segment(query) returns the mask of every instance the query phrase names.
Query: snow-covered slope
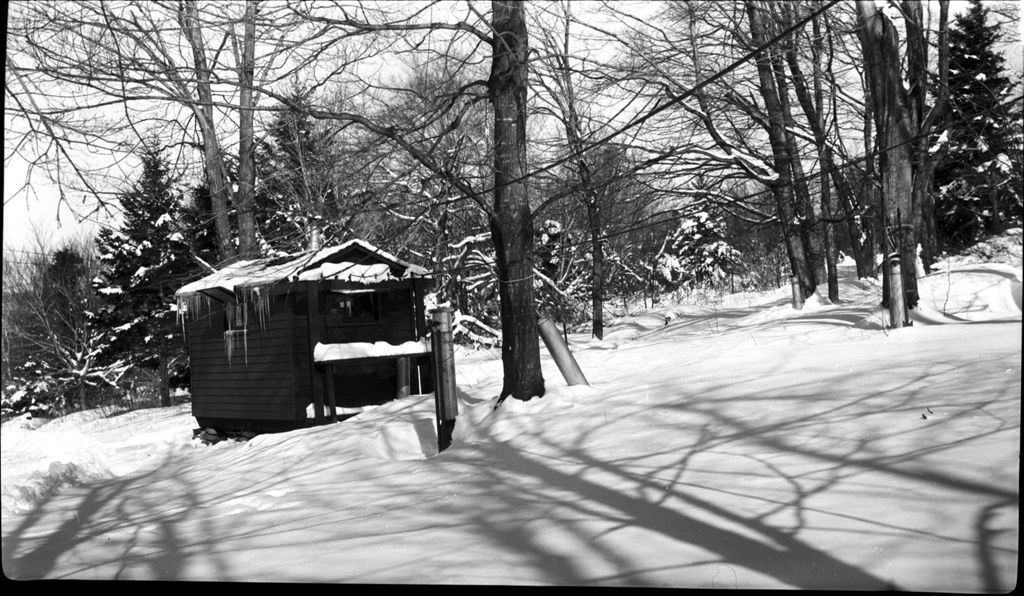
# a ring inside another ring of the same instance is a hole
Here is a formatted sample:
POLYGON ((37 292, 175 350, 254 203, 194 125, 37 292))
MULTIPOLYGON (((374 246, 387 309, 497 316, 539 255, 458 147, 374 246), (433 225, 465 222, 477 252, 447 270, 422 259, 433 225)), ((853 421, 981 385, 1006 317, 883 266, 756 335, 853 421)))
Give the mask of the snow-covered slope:
POLYGON ((614 318, 603 341, 571 335, 572 350, 592 386, 566 387, 553 363, 545 359, 548 395, 531 401, 509 400, 494 411, 502 371, 496 352, 459 352, 457 366, 461 411, 451 449, 436 453, 432 396, 415 396, 374 408, 338 424, 205 446, 191 438, 195 424, 186 406, 118 414, 84 413, 38 426, 27 420, 7 422, 2 428, 3 570, 12 578, 220 580, 224 581, 593 585, 645 585, 696 588, 887 588, 973 592, 1014 588, 1018 561, 1021 358, 1021 266, 962 262, 921 279, 923 302, 911 328, 883 330, 879 286, 872 281, 844 279, 838 305, 814 296, 801 312, 790 308, 786 292, 730 296, 701 306, 671 304, 614 318))

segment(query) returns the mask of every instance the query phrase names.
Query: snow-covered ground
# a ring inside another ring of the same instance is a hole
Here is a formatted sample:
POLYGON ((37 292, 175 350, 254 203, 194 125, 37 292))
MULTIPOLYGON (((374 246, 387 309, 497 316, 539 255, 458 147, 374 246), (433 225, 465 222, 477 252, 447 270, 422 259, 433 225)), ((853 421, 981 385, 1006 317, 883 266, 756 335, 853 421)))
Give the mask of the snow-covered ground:
POLYGON ((592 386, 567 388, 552 361, 544 359, 548 393, 542 400, 509 400, 493 411, 502 371, 496 352, 458 352, 460 412, 451 449, 436 453, 432 396, 415 396, 374 408, 342 423, 206 446, 193 438, 189 406, 118 413, 91 411, 46 423, 15 419, 2 427, 2 551, 5 576, 17 579, 126 579, 443 584, 646 585, 694 588, 837 588, 985 592, 1015 588, 1018 561, 1021 380, 1021 265, 1016 263, 958 262, 921 280, 923 303, 911 328, 884 330, 876 282, 845 278, 838 305, 813 296, 801 312, 789 307, 787 291, 729 296, 701 305, 670 304, 613 318, 604 341, 574 335, 571 348, 592 386))

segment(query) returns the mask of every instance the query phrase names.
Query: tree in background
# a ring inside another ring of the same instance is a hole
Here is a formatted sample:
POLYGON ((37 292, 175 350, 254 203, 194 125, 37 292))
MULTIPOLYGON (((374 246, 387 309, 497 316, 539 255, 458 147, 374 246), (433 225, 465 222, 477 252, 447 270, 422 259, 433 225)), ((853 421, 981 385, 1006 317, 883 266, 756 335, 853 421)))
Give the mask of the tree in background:
POLYGON ((996 45, 1002 37, 1000 26, 989 21, 989 11, 977 0, 972 0, 967 10, 956 16, 949 34, 949 100, 941 122, 945 130, 938 140, 946 140, 944 157, 936 167, 934 185, 937 196, 936 217, 940 240, 947 248, 958 249, 973 243, 985 233, 1000 234, 1007 226, 1020 225, 1022 200, 1021 159, 1021 129, 1020 100, 1010 101, 1016 85, 1006 74, 1003 56, 997 50, 996 45))
POLYGON ((666 248, 659 257, 656 266, 662 284, 673 290, 682 287, 692 288, 701 286, 720 287, 733 274, 739 271, 741 255, 729 242, 725 235, 726 230, 723 220, 712 217, 707 211, 701 211, 693 215, 681 217, 673 235, 666 238, 666 248))
POLYGON ((258 144, 256 161, 257 173, 256 206, 258 224, 267 243, 275 249, 291 253, 320 248, 326 243, 341 240, 347 227, 346 221, 360 215, 358 210, 341 208, 338 177, 341 173, 341 155, 337 140, 339 129, 313 119, 299 107, 309 105, 308 90, 296 89, 289 98, 290 102, 277 112, 269 125, 265 139, 258 144))
POLYGON ((91 288, 91 280, 97 274, 99 266, 90 241, 72 241, 52 251, 47 242, 37 236, 35 250, 14 253, 5 251, 3 271, 4 386, 3 393, 3 413, 28 411, 39 414, 64 413, 93 406, 102 388, 113 389, 128 367, 122 361, 102 362, 101 356, 110 336, 95 320, 101 302, 91 288))
POLYGON ((118 198, 122 209, 122 221, 118 229, 107 228, 100 230, 96 243, 103 269, 94 282, 105 303, 99 317, 101 325, 111 334, 111 342, 104 355, 109 360, 122 360, 134 366, 155 369, 159 372, 161 405, 170 406, 170 375, 181 373, 187 365, 184 342, 175 320, 174 292, 200 270, 190 255, 185 230, 180 229, 183 197, 175 188, 175 181, 158 145, 147 142, 140 153, 142 168, 138 180, 118 198))

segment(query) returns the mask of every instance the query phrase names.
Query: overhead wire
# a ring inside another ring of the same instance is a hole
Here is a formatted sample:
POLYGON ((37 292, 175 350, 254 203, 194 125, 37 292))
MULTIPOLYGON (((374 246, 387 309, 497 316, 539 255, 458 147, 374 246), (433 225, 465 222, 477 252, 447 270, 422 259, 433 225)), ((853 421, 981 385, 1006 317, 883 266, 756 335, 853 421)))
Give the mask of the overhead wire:
MULTIPOLYGON (((640 125, 686 99, 702 89, 715 82, 762 52, 770 48, 836 4, 840 0, 831 0, 806 16, 760 46, 752 50, 723 69, 715 73, 691 88, 671 98, 665 103, 654 107, 617 130, 603 137, 584 149, 571 153, 553 162, 505 183, 510 184, 518 183, 540 175, 580 157, 584 154, 610 142, 616 137, 640 125)), ((671 217, 665 212, 666 217, 653 222, 623 228, 603 234, 601 239, 606 239, 664 224, 681 216, 671 217)), ((879 149, 859 158, 849 160, 835 167, 845 168, 875 157, 884 150, 879 149)), ((772 188, 735 198, 733 202, 742 203, 770 193, 772 188)), ((671 158, 671 152, 653 158, 647 162, 657 163, 671 158)), ((186 226, 181 229, 194 231, 203 227, 206 222, 200 221, 190 226, 186 226)), ((942 128, 931 130, 930 134, 949 128, 960 122, 954 121, 942 128)), ((428 203, 436 197, 426 197, 410 204, 428 203)), ((799 182, 817 178, 819 174, 803 176, 799 182)), ((992 108, 985 112, 1004 108, 1014 100, 992 108)), ((495 191, 500 186, 495 186, 476 194, 484 194, 495 191)), ((415 220, 408 223, 403 229, 407 233, 416 222, 415 220)), ((915 142, 922 137, 917 136, 900 144, 915 142)), ((589 244, 588 241, 575 243, 569 246, 589 244)), ((387 207, 381 206, 378 210, 387 211, 387 207)), ((973 118, 979 114, 970 114, 973 118)), ((845 217, 836 221, 844 221, 845 217)), ((799 181, 793 180, 791 184, 799 181)))

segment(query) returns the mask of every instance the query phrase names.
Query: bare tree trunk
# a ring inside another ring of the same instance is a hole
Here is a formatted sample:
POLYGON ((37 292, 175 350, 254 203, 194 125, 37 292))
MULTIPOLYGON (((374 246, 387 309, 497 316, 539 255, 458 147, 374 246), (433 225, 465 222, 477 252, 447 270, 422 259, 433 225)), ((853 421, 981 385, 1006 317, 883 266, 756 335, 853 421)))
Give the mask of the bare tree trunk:
POLYGON ((166 329, 160 329, 158 364, 160 384, 160 403, 162 407, 171 407, 168 366, 168 353, 166 336, 167 334, 166 329))
POLYGON ((239 253, 242 259, 250 259, 258 256, 259 248, 256 241, 256 226, 254 204, 255 174, 254 105, 255 101, 253 83, 255 64, 255 22, 257 6, 254 0, 247 0, 244 17, 244 28, 242 46, 239 64, 239 146, 238 189, 236 196, 237 219, 239 238, 239 253))
POLYGON ((600 208, 595 198, 587 202, 587 212, 590 229, 592 260, 592 336, 598 339, 603 339, 603 306, 605 281, 604 268, 604 250, 601 235, 601 229, 600 208))
POLYGON ((948 29, 949 1, 945 0, 939 2, 938 38, 936 45, 938 80, 934 87, 934 105, 927 107, 927 91, 931 74, 928 70, 929 53, 931 44, 928 35, 929 25, 924 16, 922 2, 908 2, 904 0, 902 5, 907 17, 907 68, 911 86, 909 91, 910 111, 916 125, 914 147, 914 184, 913 195, 916 242, 920 243, 924 268, 928 272, 938 250, 938 239, 935 222, 935 208, 932 187, 935 165, 944 154, 930 151, 931 131, 940 113, 944 110, 949 96, 948 73, 949 66, 948 29))
POLYGON ((879 154, 880 141, 875 137, 874 128, 875 111, 873 107, 875 94, 872 90, 865 72, 865 99, 863 129, 864 152, 867 157, 865 161, 865 181, 862 202, 868 206, 867 213, 863 214, 861 223, 867 232, 865 250, 870 256, 873 276, 877 276, 875 256, 884 249, 879 246, 878 235, 882 225, 882 206, 880 179, 876 159, 879 154))
MULTIPOLYGON (((784 151, 790 156, 789 162, 792 172, 792 181, 796 208, 800 222, 800 229, 809 261, 809 266, 813 272, 815 283, 826 277, 826 266, 824 256, 824 244, 814 204, 811 198, 796 137, 793 131, 795 122, 789 100, 788 83, 786 79, 782 58, 768 60, 776 78, 778 100, 783 126, 784 151)), ((816 291, 816 285, 811 292, 816 291)))
POLYGON ((570 27, 573 20, 571 14, 571 4, 567 2, 562 5, 563 28, 560 42, 555 41, 554 36, 544 35, 545 49, 554 63, 552 77, 556 81, 550 92, 558 110, 560 119, 564 128, 569 151, 576 155, 575 165, 579 188, 575 193, 586 212, 590 235, 592 262, 591 272, 592 336, 603 340, 603 304, 606 283, 601 211, 603 193, 608 183, 595 182, 593 168, 594 158, 584 154, 585 149, 583 126, 577 104, 578 99, 570 65, 571 47, 570 27))
MULTIPOLYGON (((825 131, 825 114, 823 84, 820 65, 820 48, 813 46, 817 48, 813 76, 814 93, 812 97, 808 89, 794 49, 787 50, 787 60, 792 75, 793 87, 806 118, 810 124, 821 164, 821 202, 823 230, 823 241, 829 288, 829 298, 833 301, 838 300, 838 282, 836 270, 833 210, 829 180, 835 186, 838 196, 847 198, 844 203, 847 207, 845 216, 852 225, 850 229, 851 242, 858 265, 858 277, 864 277, 868 268, 862 264, 863 258, 859 232, 853 219, 852 192, 847 181, 838 168, 825 131)), ((815 20, 815 37, 819 38, 816 18, 815 20)))
MULTIPOLYGON (((814 105, 816 111, 814 122, 816 130, 815 136, 821 161, 820 185, 821 189, 821 206, 824 226, 823 235, 829 301, 835 304, 839 299, 839 290, 833 222, 833 215, 829 172, 835 169, 825 132, 825 110, 823 86, 822 57, 823 48, 820 18, 816 16, 812 22, 813 44, 812 42, 814 105)), ((808 121, 812 115, 808 114, 808 121)))
POLYGON ((989 229, 989 233, 995 235, 1002 234, 1006 228, 1001 213, 1001 205, 998 187, 993 182, 995 179, 995 161, 989 167, 988 177, 989 183, 988 193, 992 212, 989 229))
POLYGON ((544 381, 540 365, 539 336, 533 282, 533 225, 524 176, 527 172, 526 150, 527 82, 528 38, 523 5, 521 1, 494 0, 492 4, 492 23, 495 36, 489 84, 494 113, 495 186, 493 215, 490 223, 496 255, 502 326, 502 353, 504 377, 500 400, 510 396, 525 400, 545 394, 544 381))
MULTIPOLYGON (((782 108, 770 57, 763 51, 756 58, 759 80, 759 87, 769 119, 769 138, 772 149, 774 165, 779 177, 770 186, 775 198, 782 231, 786 242, 792 273, 797 279, 804 297, 810 296, 815 290, 817 285, 812 258, 806 235, 801 233, 793 190, 792 157, 787 148, 786 128, 787 124, 782 108)), ((753 43, 758 46, 764 45, 767 40, 761 8, 752 1, 747 0, 745 4, 748 13, 753 43)))
MULTIPOLYGON (((899 253, 907 308, 913 308, 918 303, 918 297, 914 264, 916 255, 916 236, 914 229, 912 137, 917 128, 912 121, 906 92, 901 81, 899 45, 896 30, 886 16, 876 11, 873 1, 859 0, 857 4, 860 25, 858 29, 864 52, 867 84, 871 86, 877 133, 881 148, 880 161, 882 184, 883 249, 886 254, 899 253)), ((883 302, 888 305, 891 298, 887 291, 883 291, 883 302)))
POLYGON ((236 253, 231 236, 231 229, 228 213, 231 192, 215 125, 213 110, 213 98, 211 84, 211 69, 207 63, 206 52, 196 4, 190 0, 181 3, 179 15, 183 31, 190 44, 193 57, 193 66, 196 76, 196 92, 199 101, 191 106, 201 133, 203 141, 204 161, 211 200, 218 251, 221 260, 229 260, 235 257, 236 253))
MULTIPOLYGON (((167 336, 168 332, 167 325, 161 320, 157 330, 159 335, 158 352, 158 370, 160 385, 159 391, 160 399, 160 404, 163 408, 171 406, 169 381, 168 360, 169 352, 167 342, 167 336)), ((164 289, 161 287, 161 304, 165 301, 164 289)))

